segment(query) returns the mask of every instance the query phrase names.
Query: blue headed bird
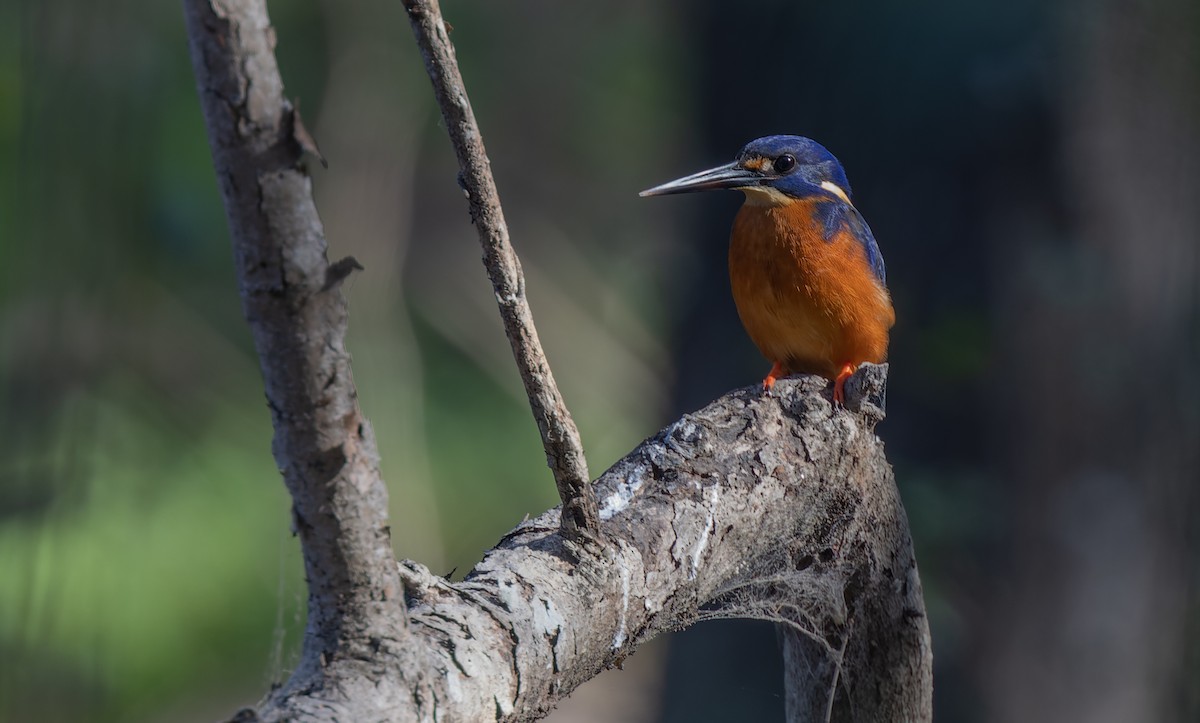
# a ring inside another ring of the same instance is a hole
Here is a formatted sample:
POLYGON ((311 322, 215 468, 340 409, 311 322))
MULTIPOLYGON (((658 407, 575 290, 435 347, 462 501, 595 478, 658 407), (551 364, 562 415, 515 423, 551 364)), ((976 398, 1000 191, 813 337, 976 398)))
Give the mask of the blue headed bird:
POLYGON ((815 373, 834 381, 834 404, 844 403, 844 382, 862 362, 882 363, 886 358, 889 332, 896 319, 886 284, 884 260, 869 227, 851 201, 851 190, 842 165, 827 149, 810 139, 791 134, 762 137, 745 145, 732 163, 700 172, 642 191, 643 197, 723 189, 744 191, 745 201, 733 222, 728 259, 731 284, 736 308, 747 333, 772 366, 762 385, 768 392, 778 378, 795 373, 815 373))

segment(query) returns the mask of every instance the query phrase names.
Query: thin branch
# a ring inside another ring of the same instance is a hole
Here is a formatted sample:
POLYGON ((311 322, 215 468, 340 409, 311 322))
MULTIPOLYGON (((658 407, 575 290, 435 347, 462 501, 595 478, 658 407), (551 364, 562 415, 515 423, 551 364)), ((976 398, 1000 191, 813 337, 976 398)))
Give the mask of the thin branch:
POLYGON ((563 507, 560 523, 565 534, 574 538, 599 539, 599 514, 578 431, 560 393, 541 346, 525 293, 525 283, 518 258, 512 247, 490 165, 437 0, 403 0, 460 165, 460 183, 467 194, 471 216, 484 250, 484 263, 492 283, 502 320, 538 427, 563 507))
POLYGON ((373 433, 359 407, 346 346, 347 308, 338 283, 357 266, 353 258, 329 265, 325 236, 313 202, 310 180, 300 161, 310 144, 286 98, 274 54, 274 36, 263 0, 183 0, 195 76, 231 234, 240 294, 259 358, 274 429, 273 453, 293 500, 294 529, 301 539, 310 594, 303 666, 313 670, 342 657, 361 658, 406 636, 405 609, 387 522, 387 490, 381 478, 373 433))

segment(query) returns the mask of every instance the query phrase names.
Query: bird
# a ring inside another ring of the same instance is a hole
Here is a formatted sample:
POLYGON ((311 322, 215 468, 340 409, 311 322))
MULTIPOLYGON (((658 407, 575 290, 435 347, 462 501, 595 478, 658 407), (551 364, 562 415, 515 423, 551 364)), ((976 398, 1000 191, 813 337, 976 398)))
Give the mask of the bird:
POLYGON ((729 274, 734 302, 745 331, 772 367, 761 384, 768 394, 778 379, 798 373, 818 374, 834 382, 833 401, 837 407, 845 404, 845 382, 863 362, 878 363, 885 361, 895 315, 887 285, 884 259, 869 227, 853 203, 847 175, 838 159, 818 142, 798 135, 771 135, 748 142, 730 163, 688 175, 640 192, 645 197, 725 189, 742 191, 746 197, 733 222, 728 253, 729 274))

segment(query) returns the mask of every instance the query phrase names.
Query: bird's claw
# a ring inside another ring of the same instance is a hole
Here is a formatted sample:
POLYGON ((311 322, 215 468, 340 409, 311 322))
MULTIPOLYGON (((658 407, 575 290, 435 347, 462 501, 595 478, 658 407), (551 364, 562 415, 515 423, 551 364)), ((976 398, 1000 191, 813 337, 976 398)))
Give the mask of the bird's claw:
POLYGON ((837 376, 834 381, 833 402, 834 409, 840 409, 845 407, 845 382, 855 372, 855 366, 850 364, 845 364, 837 376))
POLYGON ((779 362, 775 362, 768 374, 764 379, 762 383, 763 392, 769 396, 775 384, 778 379, 785 376, 786 372, 779 362))

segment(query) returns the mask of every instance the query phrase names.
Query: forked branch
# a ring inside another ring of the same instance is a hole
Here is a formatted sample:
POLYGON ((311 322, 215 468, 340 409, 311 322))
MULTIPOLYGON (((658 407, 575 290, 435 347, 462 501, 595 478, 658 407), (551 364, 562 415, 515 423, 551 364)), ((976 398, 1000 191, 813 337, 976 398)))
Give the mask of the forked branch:
MULTIPOLYGON (((452 584, 414 563, 396 564, 388 539, 386 495, 369 426, 359 410, 344 343, 347 310, 338 285, 353 263, 329 264, 291 107, 283 98, 264 0, 184 0, 195 73, 231 230, 243 304, 255 339, 275 429, 274 452, 292 497, 310 591, 308 627, 301 662, 288 681, 235 721, 381 721, 433 723, 536 720, 578 685, 621 660, 654 635, 712 616, 768 618, 784 626, 788 720, 930 720, 931 668, 928 628, 905 515, 873 425, 879 419, 885 368, 866 364, 847 384, 847 410, 833 410, 822 378, 782 380, 771 397, 754 388, 735 391, 673 424, 626 456, 596 482, 604 506, 597 511, 575 435, 538 348, 482 149, 459 82, 434 74, 435 85, 455 113, 447 123, 463 142, 464 179, 491 263, 503 313, 532 395, 542 403, 544 428, 571 521, 552 509, 507 535, 461 583, 452 584), (574 555, 579 537, 597 534, 602 524, 604 545, 587 555, 574 555)), ((411 3, 415 24, 440 42, 426 50, 452 57, 442 23, 427 3, 411 3)))

